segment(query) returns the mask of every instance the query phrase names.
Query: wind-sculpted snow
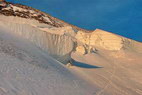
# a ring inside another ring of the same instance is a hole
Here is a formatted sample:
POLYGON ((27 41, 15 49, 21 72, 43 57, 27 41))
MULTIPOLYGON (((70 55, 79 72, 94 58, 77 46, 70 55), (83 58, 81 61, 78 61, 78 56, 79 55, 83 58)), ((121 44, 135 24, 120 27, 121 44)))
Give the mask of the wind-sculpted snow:
POLYGON ((38 48, 32 43, 29 42, 29 41, 17 36, 15 36, 5 29, 1 27, 0 28, 0 95, 88 95, 86 94, 92 95, 96 92, 97 88, 84 80, 78 77, 64 66, 60 63, 38 48))
POLYGON ((78 28, 75 26, 66 23, 47 14, 27 6, 22 5, 18 4, 7 3, 7 6, 3 7, 0 11, 0 20, 3 26, 7 27, 15 33, 35 43, 36 45, 44 50, 49 52, 49 54, 61 62, 67 63, 70 59, 70 53, 74 50, 83 54, 91 53, 92 52, 96 52, 97 48, 103 48, 107 50, 119 50, 127 48, 132 48, 137 51, 137 49, 142 50, 141 49, 141 45, 140 44, 140 48, 137 48, 137 42, 131 40, 114 34, 98 29, 94 31, 89 31, 78 28))
POLYGON ((112 51, 118 51, 122 49, 132 49, 139 52, 140 51, 142 51, 142 45, 140 45, 140 43, 132 40, 130 39, 125 38, 121 36, 119 36, 115 34, 110 33, 99 29, 96 29, 96 30, 90 33, 87 33, 82 31, 78 31, 77 36, 76 34, 76 39, 78 39, 81 43, 82 44, 78 43, 78 46, 76 50, 81 53, 83 54, 88 53, 94 52, 98 49, 96 48, 101 48, 112 51), (138 45, 139 44, 139 47, 138 45))
POLYGON ((142 75, 141 77, 142 69, 142 43, 129 39, 123 37, 109 32, 98 29, 94 31, 90 31, 82 29, 64 22, 51 16, 47 14, 27 6, 5 2, 2 3, 0 10, 0 95, 142 95, 142 75), (67 64, 67 67, 61 63, 67 64))
POLYGON ((57 60, 63 63, 65 63, 69 62, 71 58, 70 55, 74 50, 83 54, 85 54, 95 52, 97 51, 97 48, 103 48, 107 50, 116 50, 126 49, 124 48, 132 49, 136 51, 141 51, 142 49, 141 45, 137 46, 138 44, 138 42, 133 41, 117 35, 101 30, 98 29, 93 32, 89 33, 87 33, 83 31, 75 31, 71 26, 61 27, 59 28, 51 26, 51 25, 40 23, 39 22, 35 20, 22 18, 16 17, 9 17, 1 15, 0 18, 0 25, 6 28, 9 27, 8 29, 17 35, 21 36, 20 37, 28 39, 39 47, 44 51, 49 53, 49 54, 57 60))
POLYGON ((64 27, 60 28, 52 27, 48 25, 42 24, 39 23, 34 20, 32 21, 31 19, 30 21, 25 19, 14 17, 7 17, 1 16, 0 21, 1 25, 6 28, 9 27, 8 29, 17 35, 21 36, 20 37, 28 39, 39 47, 43 50, 47 52, 53 57, 61 62, 65 63, 66 62, 70 60, 70 54, 72 51, 74 47, 74 43, 71 37, 64 34, 68 34, 73 35, 75 34, 72 28, 70 27, 64 27))

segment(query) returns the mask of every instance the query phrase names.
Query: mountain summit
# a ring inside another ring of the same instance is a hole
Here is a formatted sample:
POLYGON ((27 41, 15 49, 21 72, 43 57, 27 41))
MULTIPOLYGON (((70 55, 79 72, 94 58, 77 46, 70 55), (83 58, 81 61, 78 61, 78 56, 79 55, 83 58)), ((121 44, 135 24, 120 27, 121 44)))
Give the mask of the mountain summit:
POLYGON ((19 4, 15 4, 3 1, 0 1, 0 68, 1 72, 0 73, 0 90, 0 94, 5 95, 42 95, 61 95, 141 95, 142 93, 141 75, 142 71, 141 69, 142 65, 142 43, 108 32, 100 29, 97 29, 93 31, 86 30, 67 23, 63 21, 53 17, 45 13, 33 8, 19 4))

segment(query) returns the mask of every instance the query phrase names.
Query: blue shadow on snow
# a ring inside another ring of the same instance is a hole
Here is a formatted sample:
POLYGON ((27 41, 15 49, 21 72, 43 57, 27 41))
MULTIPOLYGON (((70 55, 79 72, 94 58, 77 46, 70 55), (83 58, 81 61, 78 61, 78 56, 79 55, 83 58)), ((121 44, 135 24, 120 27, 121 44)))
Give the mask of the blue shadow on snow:
POLYGON ((95 69, 99 68, 103 68, 102 67, 91 65, 85 63, 74 61, 76 60, 72 60, 72 65, 83 68, 91 68, 89 69, 97 68, 95 69))

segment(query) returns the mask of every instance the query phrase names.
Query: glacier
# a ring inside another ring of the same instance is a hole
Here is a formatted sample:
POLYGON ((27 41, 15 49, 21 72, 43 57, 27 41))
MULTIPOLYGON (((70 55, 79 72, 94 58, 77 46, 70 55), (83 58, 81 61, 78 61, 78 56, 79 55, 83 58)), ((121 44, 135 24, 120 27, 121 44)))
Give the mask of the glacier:
POLYGON ((141 43, 139 43, 130 39, 125 38, 103 30, 97 29, 94 31, 90 31, 84 30, 72 25, 66 23, 49 15, 35 9, 26 6, 15 4, 7 3, 10 5, 9 6, 2 8, 0 18, 1 27, 2 26, 6 28, 9 27, 8 29, 17 35, 18 35, 24 38, 28 39, 35 44, 44 51, 46 52, 57 60, 65 64, 71 61, 71 57, 70 57, 72 52, 79 52, 82 54, 88 54, 94 52, 96 52, 98 48, 101 48, 112 51, 118 51, 122 49, 129 48, 130 50, 130 48, 137 51, 137 49, 141 51, 142 50, 141 43), (136 45, 141 44, 138 46, 136 45))
POLYGON ((9 27, 8 30, 16 34, 17 35, 22 36, 20 37, 28 39, 32 42, 36 44, 36 46, 40 47, 42 50, 46 51, 50 55, 59 61, 64 63, 69 61, 70 59, 70 55, 72 51, 74 48, 74 42, 70 36, 66 36, 68 35, 66 34, 74 36, 75 34, 75 33, 71 27, 64 27, 60 29, 53 27, 50 26, 45 24, 41 24, 34 20, 30 20, 22 18, 14 17, 10 17, 0 16, 0 25, 7 29, 7 27, 9 27), (6 21, 3 21, 4 20, 6 21))
POLYGON ((57 61, 46 53, 44 52, 34 44, 28 40, 24 39, 17 35, 14 35, 11 31, 11 33, 6 29, 0 26, 0 95, 51 95, 85 95, 89 93, 91 94, 96 93, 94 89, 98 90, 98 88, 87 82, 79 77, 73 72, 67 69, 64 65, 57 61))
POLYGON ((122 49, 129 48, 130 50, 130 48, 136 51, 140 51, 142 50, 141 43, 139 43, 130 39, 125 38, 118 35, 113 34, 99 29, 94 30, 96 31, 90 32, 86 32, 79 30, 72 28, 74 27, 69 26, 59 27, 59 28, 51 26, 46 24, 40 23, 38 21, 31 19, 20 18, 18 17, 6 16, 0 15, 0 25, 6 29, 9 27, 8 30, 22 37, 23 38, 28 39, 41 49, 46 52, 51 56, 62 63, 66 64, 66 63, 70 62, 71 58, 71 56, 70 58, 72 52, 79 52, 82 54, 88 54, 92 52, 96 52, 97 49, 101 48, 112 51, 118 51, 122 49))
POLYGON ((79 28, 75 26, 53 17, 36 9, 26 6, 18 4, 14 4, 7 2, 8 6, 0 8, 0 95, 53 95, 118 95, 142 95, 142 77, 141 73, 142 63, 142 43, 99 29, 93 30, 91 31, 79 28))

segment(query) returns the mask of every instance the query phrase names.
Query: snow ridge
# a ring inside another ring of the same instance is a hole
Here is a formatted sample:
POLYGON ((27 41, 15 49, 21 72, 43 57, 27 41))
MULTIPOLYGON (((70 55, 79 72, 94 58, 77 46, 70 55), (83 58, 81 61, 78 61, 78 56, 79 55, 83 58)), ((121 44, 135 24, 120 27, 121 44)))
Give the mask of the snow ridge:
POLYGON ((41 12, 33 8, 29 7, 19 4, 15 4, 7 2, 6 1, 6 5, 0 9, 0 14, 2 14, 6 16, 15 16, 25 18, 31 19, 35 19, 39 21, 41 23, 49 24, 50 25, 56 27, 63 27, 63 24, 54 20, 55 19, 47 14, 41 12))

